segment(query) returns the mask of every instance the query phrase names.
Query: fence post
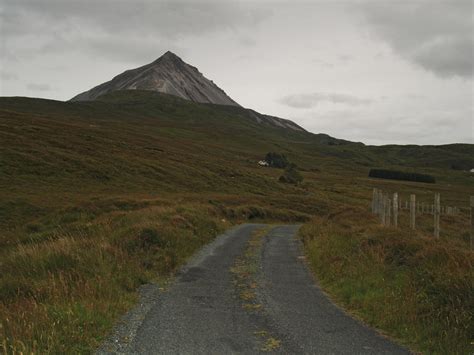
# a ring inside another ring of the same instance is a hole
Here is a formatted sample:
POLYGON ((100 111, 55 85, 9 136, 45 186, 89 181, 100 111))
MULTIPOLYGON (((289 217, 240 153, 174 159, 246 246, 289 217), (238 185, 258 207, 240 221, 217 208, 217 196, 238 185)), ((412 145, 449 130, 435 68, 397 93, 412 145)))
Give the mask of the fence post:
POLYGON ((471 224, 470 235, 470 245, 471 249, 474 249, 474 196, 470 196, 470 220, 471 224))
POLYGON ((378 213, 379 215, 380 221, 383 225, 383 216, 384 212, 383 199, 383 192, 380 190, 378 190, 378 213))
POLYGON ((435 238, 439 238, 440 228, 440 214, 441 210, 440 205, 440 193, 435 193, 435 197, 434 204, 435 202, 434 211, 434 236, 435 238))
POLYGON ((372 214, 376 214, 376 208, 377 200, 376 202, 377 196, 377 189, 375 188, 373 188, 372 200, 372 204, 371 206, 372 210, 372 214))
POLYGON ((385 193, 382 197, 382 202, 381 219, 381 224, 385 226, 386 222, 386 218, 387 200, 385 193))
POLYGON ((411 194, 410 197, 410 227, 413 231, 415 229, 416 221, 415 222, 416 214, 416 196, 415 194, 411 194))
POLYGON ((399 206, 398 197, 398 193, 395 192, 393 195, 393 224, 395 228, 398 227, 398 212, 399 206))
POLYGON ((386 226, 390 226, 391 224, 391 215, 392 205, 392 201, 389 197, 388 199, 388 194, 387 197, 387 208, 386 213, 387 213, 385 221, 386 222, 386 226))

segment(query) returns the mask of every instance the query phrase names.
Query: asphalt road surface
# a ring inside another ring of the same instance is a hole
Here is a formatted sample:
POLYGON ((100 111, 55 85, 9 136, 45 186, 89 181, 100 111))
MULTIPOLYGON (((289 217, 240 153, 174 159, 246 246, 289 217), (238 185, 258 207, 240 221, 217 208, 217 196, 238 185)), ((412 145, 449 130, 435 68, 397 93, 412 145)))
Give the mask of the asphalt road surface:
POLYGON ((252 232, 264 225, 246 224, 230 230, 205 247, 183 268, 169 288, 165 292, 152 288, 144 290, 141 304, 126 316, 113 335, 100 349, 99 353, 156 354, 239 354, 272 353, 295 354, 409 354, 407 350, 395 344, 349 316, 331 302, 316 284, 304 263, 299 242, 295 237, 298 226, 292 225, 273 227, 264 238, 259 268, 257 274, 257 298, 262 307, 257 313, 244 310, 234 283, 235 278, 230 270, 238 257, 242 255, 252 232), (276 343, 264 351, 265 342, 272 338, 276 343))

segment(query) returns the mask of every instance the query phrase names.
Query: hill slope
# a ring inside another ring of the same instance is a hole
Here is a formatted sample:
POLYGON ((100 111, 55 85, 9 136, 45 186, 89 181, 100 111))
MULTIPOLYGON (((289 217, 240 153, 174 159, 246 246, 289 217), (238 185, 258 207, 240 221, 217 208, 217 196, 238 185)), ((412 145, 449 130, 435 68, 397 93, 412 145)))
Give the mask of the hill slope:
MULTIPOLYGON (((357 220, 364 225, 358 230, 362 234, 367 224, 378 224, 367 212, 372 186, 397 191, 404 200, 411 192, 428 202, 434 191, 443 193, 443 203, 465 208, 468 194, 474 194, 473 174, 451 169, 451 162, 457 159, 473 163, 473 145, 459 145, 434 147, 402 146, 371 147, 301 130, 282 128, 266 116, 237 106, 203 104, 156 92, 133 90, 111 92, 93 101, 67 102, 25 98, 0 98, 0 344, 16 353, 78 353, 91 352, 112 327, 116 319, 136 301, 136 289, 140 285, 169 275, 197 249, 230 225, 249 220, 303 222, 315 215, 330 221, 341 212, 364 211, 357 220), (420 184, 367 179, 368 168, 375 166, 414 169, 436 176, 437 184, 420 184), (283 153, 301 169, 304 180, 300 185, 280 184, 281 169, 261 168, 257 163, 269 152, 283 153)), ((459 221, 446 216, 443 226, 443 242, 464 246, 469 235, 466 212, 459 221)), ((426 216, 416 233, 431 233, 432 216, 426 216)), ((404 246, 395 245, 393 255, 399 255, 404 246)), ((450 322, 445 329, 453 329, 450 322)))
MULTIPOLYGON (((43 208, 24 201, 19 196, 41 195, 52 189, 60 195, 65 191, 94 191, 100 194, 125 190, 130 192, 146 190, 150 192, 201 192, 208 191, 237 194, 243 190, 255 194, 281 191, 283 187, 272 179, 276 171, 259 168, 256 162, 272 151, 284 153, 305 172, 321 170, 330 173, 366 177, 369 168, 381 166, 426 172, 435 176, 439 182, 446 181, 446 170, 450 175, 450 180, 468 181, 469 177, 464 172, 451 170, 452 163, 458 161, 474 166, 474 150, 472 145, 423 146, 396 146, 370 147, 304 131, 287 129, 265 120, 267 116, 239 107, 199 104, 171 96, 152 92, 135 90, 113 92, 93 102, 61 102, 48 100, 21 98, 0 98, 1 148, 0 165, 0 184, 9 188, 4 190, 0 209, 2 223, 21 222, 20 215, 39 208, 39 212, 47 213, 43 208), (229 184, 229 179, 234 179, 239 184, 229 184)), ((42 200, 40 206, 48 201, 42 200)))

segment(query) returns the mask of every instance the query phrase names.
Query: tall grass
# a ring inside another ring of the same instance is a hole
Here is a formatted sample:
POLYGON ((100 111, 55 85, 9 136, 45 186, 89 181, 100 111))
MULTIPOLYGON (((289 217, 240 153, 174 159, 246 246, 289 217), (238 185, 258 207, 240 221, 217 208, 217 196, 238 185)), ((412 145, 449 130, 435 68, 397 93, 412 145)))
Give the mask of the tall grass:
POLYGON ((341 304, 368 323, 399 339, 404 343, 423 352, 437 354, 467 354, 473 351, 472 344, 474 329, 474 270, 474 252, 469 250, 467 246, 447 239, 437 240, 420 232, 412 232, 406 229, 385 228, 378 225, 376 219, 362 209, 344 208, 325 217, 318 217, 300 229, 310 264, 324 288, 341 304))
POLYGON ((48 239, 41 242, 17 245, 3 258, 0 268, 0 344, 5 353, 67 353, 88 352, 95 348, 114 323, 119 315, 125 312, 136 300, 138 285, 149 282, 156 282, 168 276, 198 248, 209 241, 227 225, 200 206, 175 207, 151 207, 131 212, 117 212, 105 215, 91 222, 95 228, 69 234, 62 229, 48 239))

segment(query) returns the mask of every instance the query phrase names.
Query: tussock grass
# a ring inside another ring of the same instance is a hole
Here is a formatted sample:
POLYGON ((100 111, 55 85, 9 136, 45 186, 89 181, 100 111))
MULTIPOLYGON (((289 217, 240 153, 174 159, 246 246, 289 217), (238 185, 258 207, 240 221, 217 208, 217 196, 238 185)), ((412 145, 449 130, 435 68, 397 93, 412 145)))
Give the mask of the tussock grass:
POLYGON ((152 207, 133 212, 118 212, 105 215, 92 222, 95 228, 88 231, 72 234, 60 230, 56 236, 40 243, 20 244, 12 248, 6 257, 2 258, 0 277, 0 333, 3 350, 7 353, 66 353, 87 352, 96 347, 118 317, 136 301, 136 290, 139 285, 149 282, 156 282, 169 275, 197 249, 224 229, 225 223, 195 206, 179 207, 152 207))
POLYGON ((427 353, 440 353, 466 354, 472 352, 472 336, 474 332, 474 305, 472 298, 474 291, 474 252, 450 239, 435 240, 421 231, 413 233, 406 229, 386 228, 379 226, 375 218, 360 208, 343 208, 325 217, 318 217, 301 228, 301 234, 310 264, 324 288, 342 305, 371 325, 381 329, 409 346, 427 353))

